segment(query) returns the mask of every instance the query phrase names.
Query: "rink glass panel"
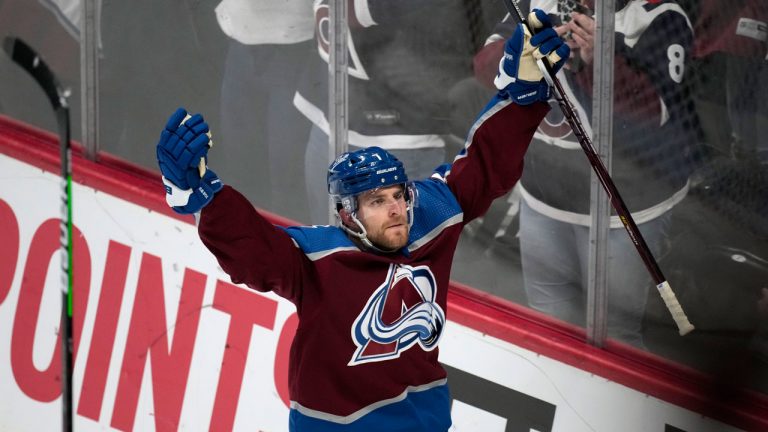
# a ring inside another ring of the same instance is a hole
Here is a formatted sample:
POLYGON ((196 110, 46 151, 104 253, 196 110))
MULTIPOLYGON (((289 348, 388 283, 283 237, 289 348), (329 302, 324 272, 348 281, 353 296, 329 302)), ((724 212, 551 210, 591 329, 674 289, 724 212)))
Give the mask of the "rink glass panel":
MULTIPOLYGON (((768 385, 768 180, 766 45, 759 30, 733 36, 729 44, 704 37, 715 29, 736 32, 739 18, 707 17, 707 8, 687 1, 683 5, 698 39, 685 61, 683 76, 686 90, 666 108, 681 115, 682 132, 663 137, 672 149, 681 136, 694 137, 684 158, 659 150, 653 134, 613 129, 611 166, 617 179, 628 168, 658 182, 689 169, 687 194, 667 212, 656 259, 696 330, 681 338, 646 272, 623 272, 609 260, 606 265, 594 267, 607 276, 608 306, 605 350, 631 347, 713 374, 737 372, 735 383, 765 392, 768 385), (625 341, 613 326, 638 306, 641 301, 639 328, 642 345, 625 341), (626 300, 619 298, 625 285, 639 285, 643 293, 626 300), (628 153, 623 148, 618 139, 633 139, 628 153)), ((216 0, 176 5, 144 1, 104 3, 100 11, 98 85, 98 149, 156 172, 155 144, 167 117, 179 106, 204 115, 212 129, 215 145, 208 163, 226 183, 239 188, 256 206, 304 223, 311 223, 312 184, 322 186, 323 153, 312 153, 313 123, 296 106, 296 91, 322 96, 327 87, 327 69, 313 67, 323 49, 317 38, 286 44, 241 44, 224 34, 215 14, 216 0)), ((483 1, 450 1, 437 10, 419 7, 382 20, 358 41, 353 27, 348 100, 350 139, 412 133, 435 139, 440 145, 403 153, 413 178, 423 176, 434 163, 449 162, 462 147, 473 118, 493 92, 475 82, 472 60, 504 12, 500 4, 483 1)), ((521 264, 520 225, 521 190, 517 188, 495 202, 485 217, 468 225, 458 246, 453 279, 526 307, 530 306, 521 264)), ((81 138, 80 29, 62 11, 44 7, 42 2, 13 0, 0 3, 0 36, 17 35, 37 49, 71 91, 72 139, 81 138)), ((6 57, 0 54, 0 113, 56 133, 55 117, 38 86, 6 57)), ((561 319, 586 339, 587 290, 582 286, 578 313, 561 319)), ((597 244, 612 256, 637 254, 627 241, 620 244, 597 244)), ((614 99, 615 116, 628 105, 647 103, 643 98, 631 101, 614 99)), ((748 1, 733 14, 766 14, 748 1)), ((641 206, 634 192, 619 189, 629 207, 641 206)), ((568 171, 552 171, 550 175, 568 183, 568 171)), ((659 28, 662 41, 679 28, 659 28)), ((562 270, 555 260, 538 264, 562 270)), ((586 166, 587 160, 577 150, 573 157, 586 166)))

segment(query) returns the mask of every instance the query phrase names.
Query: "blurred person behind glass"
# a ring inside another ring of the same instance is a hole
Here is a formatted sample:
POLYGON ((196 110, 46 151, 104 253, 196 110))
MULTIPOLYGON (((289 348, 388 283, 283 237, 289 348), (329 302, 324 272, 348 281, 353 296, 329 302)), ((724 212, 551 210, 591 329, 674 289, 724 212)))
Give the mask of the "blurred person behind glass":
MULTIPOLYGON (((670 234, 670 210, 682 201, 688 192, 688 178, 693 168, 691 153, 696 141, 695 116, 686 93, 686 68, 693 44, 692 26, 684 11, 673 1, 616 1, 612 177, 652 252, 657 259, 666 253, 670 234)), ((524 285, 529 304, 532 308, 572 323, 584 325, 590 222, 590 179, 592 169, 557 104, 551 101, 554 108, 538 129, 526 158, 521 185, 520 243, 524 285)), ((610 224, 607 271, 608 303, 608 336, 645 350, 642 332, 647 295, 654 283, 614 211, 610 224)), ((532 0, 530 7, 543 9, 563 22, 556 30, 567 37, 574 53, 571 61, 558 75, 583 124, 591 136, 592 94, 592 65, 594 58, 595 23, 590 11, 595 7, 592 2, 532 0)), ((496 27, 496 34, 475 58, 484 60, 487 69, 498 63, 501 42, 513 29, 514 21, 507 18, 496 27)), ((483 67, 476 67, 475 74, 482 80, 483 67)))
POLYGON ((297 220, 306 220, 308 216, 303 200, 295 198, 304 196, 302 180, 304 176, 303 160, 305 143, 309 132, 309 122, 293 107, 292 98, 307 58, 312 54, 314 27, 312 0, 293 0, 277 2, 270 0, 222 0, 215 9, 217 21, 221 29, 229 38, 222 81, 220 105, 221 114, 219 139, 229 148, 238 149, 221 153, 218 163, 227 168, 229 181, 241 190, 256 204, 284 216, 297 220))
POLYGON ((765 98, 768 94, 768 3, 762 0, 737 0, 727 3, 714 0, 680 0, 694 20, 695 38, 692 66, 696 109, 700 117, 707 151, 704 166, 694 174, 692 184, 693 204, 682 221, 688 226, 676 242, 682 246, 676 260, 692 271, 680 271, 680 279, 697 293, 689 299, 696 314, 697 328, 715 335, 727 335, 728 346, 720 343, 717 348, 727 352, 714 362, 720 371, 727 370, 731 382, 768 391, 768 258, 768 194, 768 103, 765 98), (683 250, 698 250, 695 255, 683 258, 683 250))
POLYGON ((751 162, 768 162, 768 142, 765 138, 768 120, 768 103, 766 97, 768 74, 768 3, 764 0, 735 0, 725 3, 718 0, 683 0, 694 16, 695 41, 692 57, 692 67, 696 83, 695 99, 707 143, 715 155, 751 162))
MULTIPOLYGON (((348 12, 348 99, 349 151, 377 145, 395 155, 407 168, 407 174, 415 178, 425 178, 446 159, 446 135, 452 132, 451 106, 449 90, 459 81, 472 75, 471 64, 473 45, 473 20, 478 14, 465 0, 434 0, 414 2, 407 0, 367 0, 351 2, 348 12)), ((312 124, 305 160, 306 185, 311 215, 310 223, 326 225, 329 221, 329 203, 324 183, 313 181, 324 173, 329 162, 329 121, 328 115, 329 5, 327 0, 317 0, 314 5, 316 25, 316 51, 312 53, 294 99, 294 104, 312 124)))

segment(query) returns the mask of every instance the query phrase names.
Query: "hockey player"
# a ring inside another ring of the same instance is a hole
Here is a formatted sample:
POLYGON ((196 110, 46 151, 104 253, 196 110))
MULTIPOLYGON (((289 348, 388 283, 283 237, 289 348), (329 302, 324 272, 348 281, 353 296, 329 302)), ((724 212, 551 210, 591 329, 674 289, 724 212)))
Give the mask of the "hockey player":
POLYGON ((266 221, 239 192, 223 184, 210 169, 200 177, 198 161, 208 155, 208 127, 199 114, 183 121, 187 113, 182 108, 171 116, 158 144, 157 152, 169 203, 179 214, 197 213, 200 237, 233 281, 259 291, 272 291, 294 303, 300 320, 289 357, 290 431, 447 431, 452 425, 446 373, 438 361, 438 345, 446 320, 447 293, 452 259, 463 226, 486 211, 492 200, 507 193, 521 176, 523 156, 535 130, 547 112, 550 91, 533 56, 546 55, 558 70, 571 52, 554 31, 546 14, 535 10, 530 22, 542 30, 532 37, 519 27, 508 42, 497 80, 499 92, 483 110, 453 164, 439 167, 430 179, 410 182, 400 161, 382 148, 370 147, 341 155, 328 168, 328 190, 336 203, 340 226, 277 227, 266 221))

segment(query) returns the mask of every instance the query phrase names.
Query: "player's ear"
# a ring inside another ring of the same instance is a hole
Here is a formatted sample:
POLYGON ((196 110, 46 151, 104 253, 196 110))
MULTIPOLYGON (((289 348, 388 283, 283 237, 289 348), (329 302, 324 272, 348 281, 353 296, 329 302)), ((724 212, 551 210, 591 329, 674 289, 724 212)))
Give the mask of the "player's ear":
POLYGON ((346 226, 352 228, 356 228, 356 225, 352 219, 352 217, 350 213, 346 210, 342 208, 338 210, 338 212, 342 223, 346 226))

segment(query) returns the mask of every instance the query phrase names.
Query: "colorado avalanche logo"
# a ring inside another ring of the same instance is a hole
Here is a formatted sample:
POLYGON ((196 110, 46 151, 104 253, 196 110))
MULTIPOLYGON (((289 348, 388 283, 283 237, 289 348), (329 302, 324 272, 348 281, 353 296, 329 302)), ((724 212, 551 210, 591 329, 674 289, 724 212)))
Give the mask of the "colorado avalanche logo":
POLYGON ((378 287, 354 322, 351 331, 352 338, 357 347, 348 365, 352 366, 370 362, 384 361, 396 358, 402 353, 418 343, 424 350, 431 351, 437 346, 445 323, 445 314, 441 307, 436 303, 437 287, 434 276, 428 266, 412 266, 391 264, 385 282, 378 287))

